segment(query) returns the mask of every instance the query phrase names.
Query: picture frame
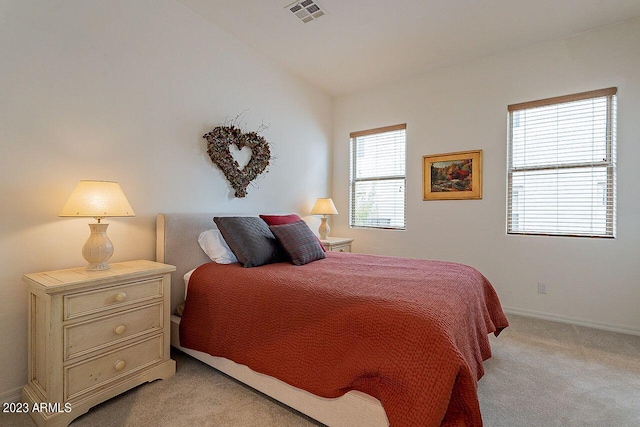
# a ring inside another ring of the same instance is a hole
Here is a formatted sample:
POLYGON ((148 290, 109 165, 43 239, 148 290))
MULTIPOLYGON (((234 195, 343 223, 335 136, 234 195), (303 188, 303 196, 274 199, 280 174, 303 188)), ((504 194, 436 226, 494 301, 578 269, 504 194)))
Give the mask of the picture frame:
POLYGON ((423 156, 423 200, 450 200, 473 199, 482 199, 482 150, 474 150, 423 156))

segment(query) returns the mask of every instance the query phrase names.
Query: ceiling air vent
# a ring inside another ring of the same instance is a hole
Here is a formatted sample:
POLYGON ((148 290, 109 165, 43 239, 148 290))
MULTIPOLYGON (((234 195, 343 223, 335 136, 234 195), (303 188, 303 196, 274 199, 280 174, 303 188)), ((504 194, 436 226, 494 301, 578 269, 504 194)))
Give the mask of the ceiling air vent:
POLYGON ((297 1, 293 3, 286 7, 293 14, 304 23, 308 23, 326 14, 317 3, 313 0, 303 0, 301 1, 297 1))

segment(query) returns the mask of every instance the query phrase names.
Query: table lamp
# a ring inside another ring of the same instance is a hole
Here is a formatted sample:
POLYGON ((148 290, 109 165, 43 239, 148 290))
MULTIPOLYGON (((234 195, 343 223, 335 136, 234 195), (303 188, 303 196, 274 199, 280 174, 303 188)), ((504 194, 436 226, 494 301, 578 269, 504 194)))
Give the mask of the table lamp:
POLYGON ((321 223, 318 230, 321 239, 327 239, 329 235, 330 231, 330 227, 327 223, 327 215, 333 215, 338 214, 337 210, 334 203, 331 198, 318 198, 315 203, 311 211, 311 215, 324 215, 321 219, 321 223))
POLYGON ((115 182, 90 180, 81 180, 60 212, 59 217, 94 217, 98 223, 89 224, 91 233, 82 250, 83 256, 88 262, 87 270, 93 271, 106 270, 110 268, 108 262, 114 251, 112 243, 106 234, 108 223, 100 223, 104 217, 130 217, 135 215, 119 184, 115 182))

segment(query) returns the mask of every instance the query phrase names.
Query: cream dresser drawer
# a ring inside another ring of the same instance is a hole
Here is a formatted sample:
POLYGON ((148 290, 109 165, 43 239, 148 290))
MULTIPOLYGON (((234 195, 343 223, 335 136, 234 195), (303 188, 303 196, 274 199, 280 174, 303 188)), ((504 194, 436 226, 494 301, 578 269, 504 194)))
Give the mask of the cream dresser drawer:
POLYGON ((65 347, 65 360, 90 352, 105 346, 114 344, 130 338, 162 330, 163 324, 163 304, 161 300, 156 304, 145 306, 90 320, 65 327, 64 335, 65 347))
POLYGON ((125 376, 152 364, 161 361, 163 357, 163 335, 157 335, 156 337, 130 345, 119 350, 65 368, 65 401, 71 400, 93 389, 98 388, 120 377, 125 376))
POLYGON ((320 240, 321 243, 325 249, 325 250, 335 252, 351 252, 351 246, 354 239, 352 238, 332 237, 328 237, 328 238, 320 240))
POLYGON ((29 413, 38 427, 64 427, 93 407, 132 388, 148 382, 171 377, 175 372, 175 363, 170 357, 170 313, 171 273, 176 270, 174 266, 145 260, 112 263, 109 270, 88 271, 85 267, 28 274, 22 276, 29 289, 29 305, 27 383, 22 390, 22 401, 31 408, 47 407, 29 413), (51 403, 62 404, 66 411, 60 412, 51 407, 51 403))
POLYGON ((129 305, 149 299, 162 297, 163 293, 163 286, 162 276, 151 280, 124 284, 119 286, 115 286, 87 292, 65 295, 64 300, 64 306, 65 320, 105 310, 129 305))

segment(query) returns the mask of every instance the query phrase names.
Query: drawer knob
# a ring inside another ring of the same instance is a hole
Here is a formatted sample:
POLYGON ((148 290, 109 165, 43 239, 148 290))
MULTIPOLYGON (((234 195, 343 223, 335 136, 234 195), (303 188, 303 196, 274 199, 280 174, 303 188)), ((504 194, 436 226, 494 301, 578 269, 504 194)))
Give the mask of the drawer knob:
POLYGON ((122 324, 115 326, 113 330, 115 334, 120 335, 124 333, 126 329, 126 326, 122 324))
POLYGON ((123 360, 119 360, 115 362, 114 367, 116 371, 120 371, 125 368, 126 364, 127 363, 123 360))
POLYGON ((117 292, 114 297, 115 301, 120 302, 124 301, 126 299, 127 295, 125 292, 117 292))

